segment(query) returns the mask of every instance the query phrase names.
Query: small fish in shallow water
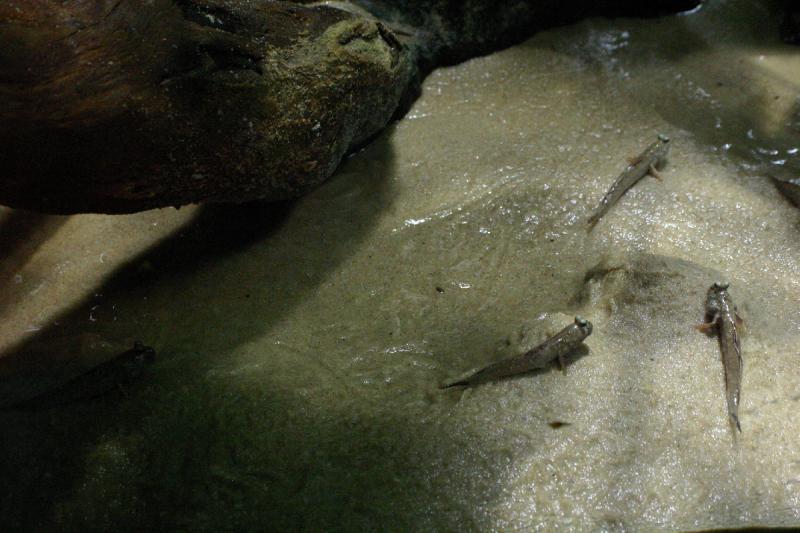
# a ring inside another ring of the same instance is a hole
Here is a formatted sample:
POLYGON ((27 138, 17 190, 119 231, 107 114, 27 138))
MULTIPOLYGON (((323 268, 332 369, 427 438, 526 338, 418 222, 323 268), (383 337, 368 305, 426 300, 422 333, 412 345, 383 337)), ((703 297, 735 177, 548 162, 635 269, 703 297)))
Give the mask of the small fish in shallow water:
POLYGON ((706 322, 696 327, 699 331, 707 332, 715 327, 719 340, 725 376, 727 407, 731 425, 741 432, 741 428, 738 416, 743 365, 739 333, 738 329, 742 327, 742 320, 739 316, 728 292, 729 283, 715 282, 708 291, 706 305, 706 322))
POLYGON ((526 353, 492 364, 466 378, 442 385, 440 388, 447 388, 457 386, 469 386, 505 378, 547 367, 551 362, 557 359, 563 368, 564 364, 564 357, 577 348, 592 332, 592 324, 586 319, 576 316, 574 322, 567 326, 554 336, 526 353))
POLYGON ((124 387, 132 383, 143 375, 148 365, 154 361, 156 353, 154 349, 137 341, 132 348, 72 379, 54 390, 48 391, 40 395, 21 402, 12 406, 13 409, 32 410, 44 409, 69 404, 75 402, 97 398, 116 390, 124 391, 124 387))
POLYGON ((626 191, 646 175, 649 174, 661 180, 661 177, 657 169, 665 163, 669 150, 670 139, 665 135, 659 134, 657 140, 649 146, 637 157, 631 160, 629 165, 616 180, 601 201, 597 209, 588 220, 590 231, 608 211, 623 195, 626 191))

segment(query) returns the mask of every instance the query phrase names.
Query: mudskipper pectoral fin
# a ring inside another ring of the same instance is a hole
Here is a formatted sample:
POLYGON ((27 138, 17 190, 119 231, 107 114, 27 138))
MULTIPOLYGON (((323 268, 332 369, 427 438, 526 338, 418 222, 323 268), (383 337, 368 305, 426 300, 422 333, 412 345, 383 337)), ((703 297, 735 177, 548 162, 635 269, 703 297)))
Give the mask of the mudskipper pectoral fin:
POLYGON ((659 180, 663 182, 663 178, 659 171, 655 168, 655 166, 651 164, 648 169, 648 173, 652 176, 659 180))
POLYGON ((557 358, 559 365, 560 369, 565 376, 567 367, 566 366, 566 362, 564 356, 560 353, 557 358))
POLYGON ((710 323, 705 323, 697 324, 695 327, 697 330, 703 333, 707 333, 712 329, 715 327, 716 323, 714 322, 708 322, 710 323))

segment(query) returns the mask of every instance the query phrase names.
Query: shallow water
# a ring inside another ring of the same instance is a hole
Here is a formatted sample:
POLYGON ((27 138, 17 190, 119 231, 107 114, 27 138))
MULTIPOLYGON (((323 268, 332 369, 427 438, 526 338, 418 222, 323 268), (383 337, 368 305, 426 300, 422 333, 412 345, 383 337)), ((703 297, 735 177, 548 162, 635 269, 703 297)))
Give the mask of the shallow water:
POLYGON ((717 2, 692 13, 655 20, 592 20, 547 32, 511 49, 432 73, 412 110, 371 145, 348 159, 331 181, 293 205, 224 206, 155 211, 128 216, 45 217, 3 210, 0 298, 0 402, 7 404, 51 387, 141 340, 159 351, 149 376, 123 394, 34 413, 0 412, 0 515, 8 526, 77 529, 119 526, 195 529, 550 529, 557 524, 578 530, 639 530, 797 524, 800 520, 799 377, 800 216, 766 176, 797 177, 800 140, 800 54, 772 39, 778 20, 753 2, 717 2), (569 322, 577 312, 594 322, 594 333, 564 374, 550 370, 465 391, 437 389, 442 381, 526 349, 569 322), (723 376, 716 339, 695 332, 709 284, 726 279, 746 321, 740 436, 734 441, 726 422, 723 376), (646 177, 588 234, 585 221, 619 171, 660 132, 673 138, 663 183, 646 177))

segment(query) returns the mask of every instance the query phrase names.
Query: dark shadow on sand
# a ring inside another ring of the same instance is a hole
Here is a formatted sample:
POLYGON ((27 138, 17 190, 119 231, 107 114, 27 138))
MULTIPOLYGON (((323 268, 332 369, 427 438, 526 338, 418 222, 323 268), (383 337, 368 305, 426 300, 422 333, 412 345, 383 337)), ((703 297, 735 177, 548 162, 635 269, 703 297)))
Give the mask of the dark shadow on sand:
MULTIPOLYGON (((40 393, 43 382, 48 388, 68 376, 48 346, 53 342, 90 333, 122 347, 133 338, 155 347, 157 356, 150 378, 131 387, 126 394, 111 394, 104 398, 31 413, 0 410, 0 522, 6 530, 41 530, 76 527, 104 529, 101 523, 91 524, 91 517, 61 517, 58 503, 82 488, 74 483, 86 477, 86 455, 112 435, 125 439, 140 435, 142 425, 160 423, 149 418, 154 410, 170 410, 171 394, 197 395, 197 400, 180 404, 173 446, 187 446, 186 465, 168 475, 204 476, 204 465, 191 466, 191 446, 213 446, 213 428, 191 426, 205 424, 209 399, 202 377, 225 355, 262 334, 311 293, 341 261, 349 256, 372 226, 373 220, 390 202, 389 184, 394 164, 390 128, 366 152, 376 172, 358 174, 346 184, 329 183, 342 198, 330 198, 320 191, 297 203, 285 203, 207 206, 180 230, 119 268, 94 294, 60 315, 50 326, 2 357, 3 366, 20 369, 0 384, 0 403, 8 405, 40 393), (325 210, 330 201, 345 207, 325 210), (91 311, 94 321, 86 320, 91 311)), ((150 500, 145 491, 131 496, 141 499, 141 513, 122 529, 141 530, 143 524, 160 528, 192 513, 182 503, 150 500)), ((161 464, 162 451, 156 448, 142 452, 150 464, 141 466, 146 470, 170 469, 174 466, 161 464)), ((152 481, 147 470, 129 484, 137 489, 152 481)), ((180 493, 169 493, 169 497, 181 499, 180 493)))
POLYGON ((8 212, 4 217, 0 215, 0 263, 0 313, 12 306, 23 298, 25 292, 24 285, 14 279, 15 275, 48 239, 68 220, 68 216, 46 215, 20 210, 14 210, 8 212))

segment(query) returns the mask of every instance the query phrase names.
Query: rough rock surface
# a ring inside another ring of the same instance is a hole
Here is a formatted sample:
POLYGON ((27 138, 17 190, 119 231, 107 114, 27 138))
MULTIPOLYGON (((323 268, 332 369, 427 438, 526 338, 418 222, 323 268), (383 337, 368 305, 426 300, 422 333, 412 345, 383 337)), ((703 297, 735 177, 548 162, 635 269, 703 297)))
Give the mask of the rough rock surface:
POLYGON ((3 8, 4 29, 19 46, 4 49, 0 61, 0 93, 8 104, 0 112, 0 142, 6 149, 0 157, 0 199, 9 205, 54 212, 102 211, 122 212, 208 200, 227 201, 294 196, 329 177, 345 152, 381 129, 393 114, 412 68, 398 42, 377 23, 325 6, 309 8, 286 2, 158 2, 105 2, 101 10, 91 2, 63 8, 28 6, 18 14, 13 3, 3 8))
MULTIPOLYGON (((14 0, 0 5, 0 143, 0 204, 48 212, 130 212, 156 207, 210 201, 275 200, 298 196, 329 177, 345 155, 381 130, 398 108, 405 109, 424 73, 438 63, 456 61, 510 43, 539 29, 591 12, 590 2, 507 0, 501 2, 437 0, 394 2, 251 2, 243 0, 157 0, 145 3, 121 0, 28 3, 14 0)), ((692 6, 685 0, 664 0, 649 7, 650 12, 692 6)), ((610 13, 640 13, 634 2, 616 2, 607 7, 610 13)))

